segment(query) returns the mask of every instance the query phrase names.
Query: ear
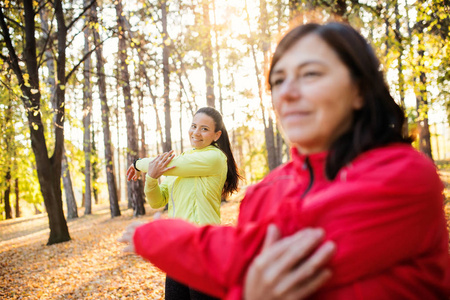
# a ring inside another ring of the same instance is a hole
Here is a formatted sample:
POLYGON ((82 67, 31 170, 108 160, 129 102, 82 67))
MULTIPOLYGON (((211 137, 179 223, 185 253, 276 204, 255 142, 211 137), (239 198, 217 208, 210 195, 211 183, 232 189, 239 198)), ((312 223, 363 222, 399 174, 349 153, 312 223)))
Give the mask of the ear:
POLYGON ((220 130, 216 132, 215 131, 215 136, 214 141, 217 142, 217 141, 220 137, 222 133, 222 131, 220 130))
POLYGON ((364 104, 364 100, 358 88, 357 92, 354 97, 353 101, 352 106, 354 110, 358 110, 362 108, 364 104))

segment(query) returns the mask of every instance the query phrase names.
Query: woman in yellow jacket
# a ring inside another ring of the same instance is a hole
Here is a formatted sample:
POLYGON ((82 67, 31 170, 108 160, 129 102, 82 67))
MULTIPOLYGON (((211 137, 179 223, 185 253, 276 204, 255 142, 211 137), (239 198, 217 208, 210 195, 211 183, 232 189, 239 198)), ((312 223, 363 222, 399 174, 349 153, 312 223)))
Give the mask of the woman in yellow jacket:
MULTIPOLYGON (((127 175, 128 180, 137 180, 142 172, 146 172, 145 194, 152 208, 159 208, 168 204, 168 215, 172 218, 180 218, 199 225, 220 223, 220 207, 221 199, 237 190, 238 182, 240 176, 231 150, 229 138, 220 113, 212 107, 205 107, 200 109, 195 113, 189 133, 190 142, 193 148, 175 157, 172 151, 159 155, 155 158, 145 158, 136 160, 128 170, 127 175), (167 176, 162 183, 158 185, 158 178, 162 175, 167 176)), ((166 277, 166 300, 196 299, 217 299, 194 290, 168 277, 166 277)))

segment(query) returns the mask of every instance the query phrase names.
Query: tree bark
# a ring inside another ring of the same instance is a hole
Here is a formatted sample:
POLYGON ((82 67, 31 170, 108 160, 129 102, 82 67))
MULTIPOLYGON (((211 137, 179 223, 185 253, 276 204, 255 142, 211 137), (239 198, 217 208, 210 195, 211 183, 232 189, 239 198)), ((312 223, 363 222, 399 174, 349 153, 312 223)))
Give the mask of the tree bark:
MULTIPOLYGON (((121 214, 118 202, 117 186, 114 171, 114 153, 112 149, 109 119, 110 110, 107 102, 106 87, 106 80, 104 72, 104 62, 102 46, 100 43, 100 38, 98 30, 94 30, 94 41, 96 49, 98 80, 98 84, 101 103, 102 111, 102 123, 104 139, 105 156, 106 166, 106 174, 108 187, 110 207, 111 217, 121 216, 121 214)), ((92 10, 93 21, 98 24, 98 19, 96 10, 98 5, 94 4, 92 10)))
MULTIPOLYGON (((428 104, 426 87, 427 81, 425 72, 421 71, 419 78, 419 90, 416 94, 416 102, 417 110, 419 115, 418 119, 419 139, 419 150, 428 156, 433 159, 431 147, 430 132, 429 128, 428 115, 428 104)), ((424 53, 423 51, 419 51, 420 58, 423 58, 424 53)))
POLYGON ((5 219, 12 219, 12 211, 10 201, 11 183, 10 185, 11 177, 11 173, 9 169, 6 173, 5 178, 6 187, 4 193, 4 198, 5 208, 4 206, 5 212, 5 219))
MULTIPOLYGON (((49 75, 47 79, 48 84, 51 88, 50 89, 51 99, 51 103, 54 115, 53 120, 54 124, 56 124, 57 113, 58 109, 57 105, 55 71, 54 59, 52 53, 51 48, 45 51, 46 60, 46 64, 48 69, 49 75)), ((62 171, 63 186, 66 196, 66 201, 70 206, 75 202, 75 207, 71 206, 70 208, 68 207, 68 217, 70 214, 70 218, 78 218, 76 203, 71 180, 70 175, 70 170, 66 161, 66 165, 64 171, 62 171)), ((45 39, 52 40, 48 24, 47 11, 43 9, 39 11, 42 22, 41 22, 43 29, 43 38, 45 39)), ((65 152, 63 156, 63 160, 65 156, 65 152)))
POLYGON ((67 219, 71 219, 78 218, 78 214, 76 201, 74 196, 72 182, 70 175, 68 163, 67 158, 65 153, 63 154, 62 165, 62 175, 65 194, 66 198, 67 212, 67 219))
MULTIPOLYGON (((139 150, 137 140, 137 133, 131 99, 130 78, 127 61, 127 47, 125 39, 125 22, 121 12, 123 12, 121 0, 117 0, 115 5, 119 32, 119 47, 118 45, 119 54, 120 76, 125 104, 125 111, 127 127, 127 144, 128 148, 127 157, 128 165, 131 165, 138 156, 139 150)), ((128 196, 133 204, 134 216, 145 215, 143 191, 143 184, 141 180, 135 181, 128 181, 127 185, 128 187, 128 196)))
POLYGON ((162 42, 163 52, 163 67, 164 89, 164 94, 163 96, 164 100, 165 122, 165 140, 163 144, 163 152, 167 152, 172 150, 171 131, 171 118, 170 111, 171 109, 169 96, 170 90, 170 79, 169 60, 170 52, 169 48, 170 40, 168 39, 167 22, 167 0, 161 0, 162 21, 163 43, 162 42))
POLYGON ((19 180, 17 177, 15 180, 15 196, 16 200, 15 211, 15 217, 18 218, 21 216, 19 196, 19 180))
MULTIPOLYGON (((83 127, 84 131, 83 140, 83 147, 85 162, 84 174, 85 180, 85 215, 89 215, 92 213, 91 180, 91 132, 90 134, 91 126, 92 93, 91 82, 91 60, 90 55, 84 60, 83 81, 83 127)), ((84 20, 85 25, 84 34, 84 55, 88 54, 90 50, 90 45, 89 38, 90 32, 89 27, 89 23, 91 19, 91 14, 88 14, 84 20)), ((86 8, 90 1, 88 0, 84 0, 84 7, 86 8)))
POLYGON ((212 47, 211 38, 211 27, 209 15, 209 2, 206 0, 202 0, 203 16, 203 25, 201 29, 202 35, 202 52, 203 64, 205 72, 206 96, 207 106, 215 108, 214 80, 213 67, 212 47))
POLYGON ((3 37, 9 51, 10 65, 16 75, 23 94, 22 101, 24 105, 30 130, 31 145, 36 159, 36 164, 39 182, 49 220, 50 234, 47 245, 71 240, 62 207, 61 186, 61 166, 64 136, 63 126, 64 116, 64 91, 66 79, 65 74, 65 55, 66 29, 61 1, 55 0, 54 5, 57 24, 58 51, 57 72, 59 83, 56 91, 57 115, 55 127, 55 139, 53 156, 49 157, 40 110, 39 76, 36 49, 35 30, 33 0, 24 0, 25 40, 25 47, 23 56, 29 77, 28 87, 25 83, 22 71, 19 65, 17 56, 11 41, 2 8, 0 8, 0 23, 3 33, 3 37))

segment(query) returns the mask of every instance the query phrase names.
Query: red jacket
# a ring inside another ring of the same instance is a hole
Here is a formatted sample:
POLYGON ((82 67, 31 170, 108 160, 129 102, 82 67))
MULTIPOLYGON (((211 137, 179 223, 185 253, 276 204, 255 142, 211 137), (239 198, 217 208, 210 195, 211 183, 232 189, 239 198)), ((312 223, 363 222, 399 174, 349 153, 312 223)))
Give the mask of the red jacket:
POLYGON ((333 277, 312 299, 421 299, 447 299, 450 294, 450 258, 448 250, 448 236, 443 208, 443 186, 432 162, 408 145, 396 144, 366 152, 340 171, 334 181, 327 180, 324 174, 326 152, 304 157, 292 150, 292 161, 271 172, 263 181, 249 188, 241 205, 237 227, 211 226, 199 227, 180 220, 163 220, 152 222, 138 228, 134 236, 136 252, 176 279, 214 296, 229 299, 240 299, 246 271, 250 263, 260 250, 269 224, 274 222, 286 237, 305 227, 321 227, 325 229, 327 239, 335 241, 338 249, 330 264, 333 271, 333 277))

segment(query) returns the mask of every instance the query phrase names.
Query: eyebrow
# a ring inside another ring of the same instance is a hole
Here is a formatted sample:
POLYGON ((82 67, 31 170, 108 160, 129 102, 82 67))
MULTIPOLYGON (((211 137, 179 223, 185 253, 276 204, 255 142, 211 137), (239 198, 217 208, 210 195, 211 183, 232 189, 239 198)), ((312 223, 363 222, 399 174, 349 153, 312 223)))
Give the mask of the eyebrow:
MULTIPOLYGON (((206 125, 200 125, 200 127, 207 128, 209 129, 210 127, 206 125)), ((193 122, 191 125, 197 125, 197 124, 193 122)))
MULTIPOLYGON (((317 64, 324 65, 326 64, 319 60, 308 60, 310 61, 306 61, 296 66, 296 69, 299 69, 311 64, 317 64)), ((281 69, 278 69, 278 71, 275 67, 274 73, 273 71, 272 75, 279 74, 285 72, 281 69)))

